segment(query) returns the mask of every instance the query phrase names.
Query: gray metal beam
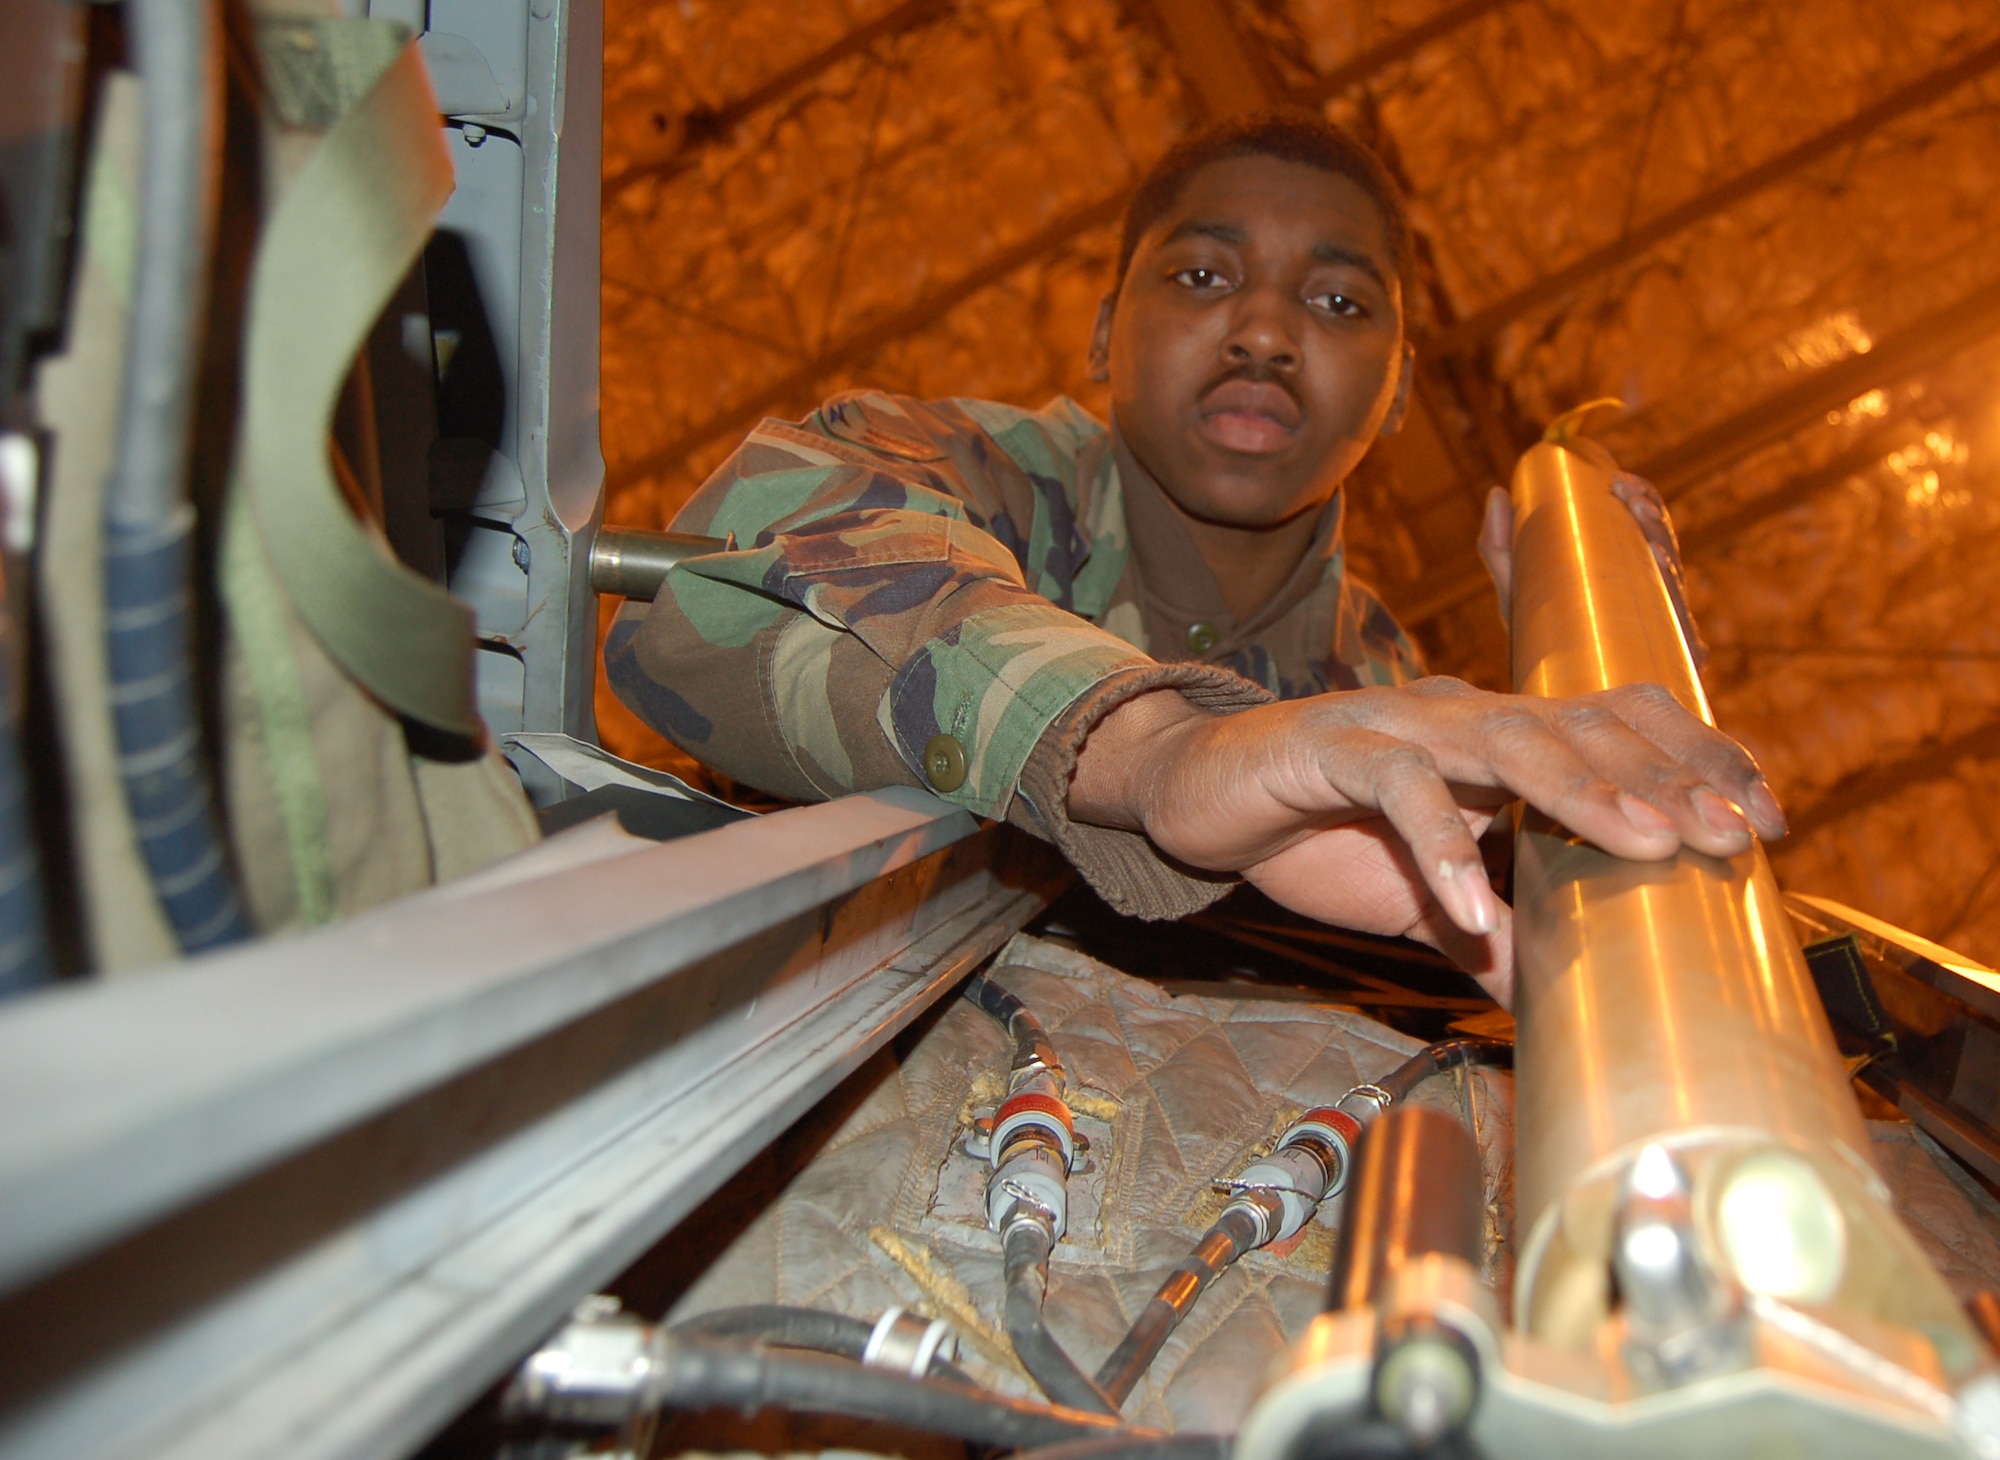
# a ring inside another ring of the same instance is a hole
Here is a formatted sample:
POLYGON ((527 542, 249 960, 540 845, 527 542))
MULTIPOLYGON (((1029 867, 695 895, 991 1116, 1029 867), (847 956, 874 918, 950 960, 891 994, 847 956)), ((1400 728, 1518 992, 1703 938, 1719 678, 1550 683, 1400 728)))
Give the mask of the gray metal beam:
MULTIPOLYGON (((487 435, 448 443, 485 461, 470 502, 453 502, 450 588, 475 609, 478 621, 477 685, 481 712, 495 734, 524 730, 566 733, 594 741, 593 693, 597 616, 586 565, 590 539, 601 514, 603 467, 598 438, 599 250, 602 0, 427 0, 426 52, 436 70, 453 58, 489 81, 504 110, 457 116, 445 131, 457 185, 437 224, 441 240, 466 261, 497 371, 496 423, 480 423, 487 435)), ((447 85, 440 106, 454 105, 447 85)))
POLYGON ((1420 346, 1426 353, 1457 354, 1487 339, 1499 329, 1537 307, 1568 294, 1598 276, 1646 254, 1663 241, 1743 201, 1779 181, 1859 141, 1901 117, 1939 102, 1951 91, 2000 67, 2000 41, 1995 41, 1900 88, 1842 122, 1664 212, 1599 249, 1458 321, 1420 346))
POLYGON ((128 982, 62 989, 0 1011, 0 1331, 10 1338, 0 1377, 0 1455, 369 1456, 405 1452, 482 1388, 585 1292, 621 1269, 1045 902, 1054 868, 1043 849, 914 791, 889 791, 785 812, 657 846, 595 822, 478 876, 309 935, 272 941, 128 982))

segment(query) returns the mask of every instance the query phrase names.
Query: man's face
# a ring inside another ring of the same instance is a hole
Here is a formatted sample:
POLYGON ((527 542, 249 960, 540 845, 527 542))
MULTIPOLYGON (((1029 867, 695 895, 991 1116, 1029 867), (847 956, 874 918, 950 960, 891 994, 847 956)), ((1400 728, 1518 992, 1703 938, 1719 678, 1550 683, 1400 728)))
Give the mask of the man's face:
POLYGON ((1183 511, 1209 522, 1240 527, 1272 526, 1325 503, 1401 405, 1404 348, 1401 295, 1379 207, 1353 180, 1306 165, 1255 155, 1213 162, 1190 177, 1177 203, 1142 237, 1110 315, 1100 319, 1092 354, 1109 372, 1115 418, 1127 445, 1183 511))

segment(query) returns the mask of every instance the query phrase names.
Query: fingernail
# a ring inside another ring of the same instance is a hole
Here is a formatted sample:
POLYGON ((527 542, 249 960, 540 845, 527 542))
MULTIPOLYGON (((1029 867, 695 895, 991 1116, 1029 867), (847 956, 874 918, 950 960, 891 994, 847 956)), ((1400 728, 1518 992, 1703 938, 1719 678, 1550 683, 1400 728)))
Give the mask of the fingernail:
POLYGON ((1674 824, 1666 815, 1650 804, 1626 793, 1620 793, 1618 800, 1619 808, 1629 823, 1641 831, 1653 834, 1676 831, 1674 824))
POLYGON ((1458 905, 1455 920, 1469 931, 1482 935, 1496 931, 1498 920, 1494 894, 1480 865, 1443 862, 1440 866, 1441 879, 1453 890, 1453 899, 1458 905))
POLYGON ((1759 776, 1751 785, 1747 798, 1751 809, 1761 821, 1776 828, 1775 836, 1781 837, 1789 833, 1788 820, 1766 781, 1759 776))
POLYGON ((1717 832, 1748 834, 1751 829, 1747 819, 1737 807, 1721 796, 1706 788, 1698 788, 1692 795, 1691 799, 1697 813, 1705 824, 1717 832))

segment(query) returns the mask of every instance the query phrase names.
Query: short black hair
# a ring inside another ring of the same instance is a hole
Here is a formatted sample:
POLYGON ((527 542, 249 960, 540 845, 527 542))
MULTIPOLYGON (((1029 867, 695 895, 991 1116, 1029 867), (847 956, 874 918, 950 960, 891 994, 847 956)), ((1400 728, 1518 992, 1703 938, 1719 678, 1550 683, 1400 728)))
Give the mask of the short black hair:
POLYGON ((1411 240, 1406 206, 1397 184, 1377 155, 1353 135, 1312 111, 1286 110, 1235 118, 1206 125, 1182 139, 1158 160, 1139 183, 1124 212, 1115 288, 1121 288, 1143 234, 1175 206, 1192 176, 1212 163, 1238 157, 1266 156, 1311 167, 1352 180, 1377 204, 1383 219, 1392 264, 1399 279, 1405 277, 1411 240))

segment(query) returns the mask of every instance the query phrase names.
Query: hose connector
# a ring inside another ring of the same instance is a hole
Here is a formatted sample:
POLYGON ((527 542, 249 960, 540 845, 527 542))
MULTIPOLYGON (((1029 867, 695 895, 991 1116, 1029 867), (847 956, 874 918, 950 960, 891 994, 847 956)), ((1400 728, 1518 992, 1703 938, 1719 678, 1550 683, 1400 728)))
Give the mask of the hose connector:
POLYGON ((619 1433, 621 1447, 633 1454, 649 1453, 666 1365, 665 1332, 623 1311, 617 1299, 600 1293, 584 1300, 571 1314, 564 1326, 524 1361, 501 1397, 501 1411, 510 1419, 539 1419, 564 1426, 619 1433))
POLYGON ((1259 1247, 1294 1236, 1311 1219, 1319 1204, 1344 1186, 1354 1143, 1360 1137, 1362 1126, 1353 1116, 1333 1106, 1309 1109, 1282 1133, 1273 1150, 1230 1180, 1218 1184, 1236 1194, 1224 1213, 1241 1211, 1255 1220, 1257 1237, 1249 1246, 1259 1247))
POLYGON ((863 1364, 890 1369, 919 1379, 928 1376, 935 1360, 950 1362, 957 1358, 959 1349, 958 1336, 949 1323, 942 1319, 930 1319, 893 1305, 883 1313, 872 1329, 862 1354, 863 1364))
POLYGON ((1064 1235, 1067 1219, 1067 1179, 1075 1154, 1074 1120, 1066 1103, 1044 1087, 1024 1089, 1010 1096, 996 1111, 990 1149, 992 1172, 987 1184, 987 1209, 990 1225, 1004 1237, 1008 1228, 1018 1221, 1035 1221, 1046 1229, 1051 1246, 1064 1235))

